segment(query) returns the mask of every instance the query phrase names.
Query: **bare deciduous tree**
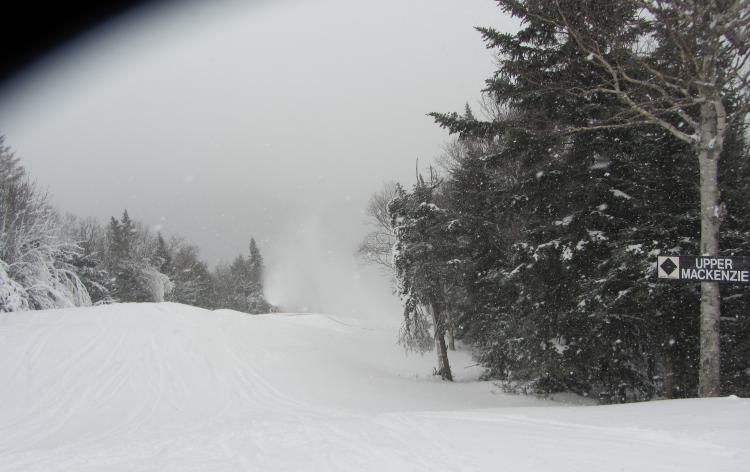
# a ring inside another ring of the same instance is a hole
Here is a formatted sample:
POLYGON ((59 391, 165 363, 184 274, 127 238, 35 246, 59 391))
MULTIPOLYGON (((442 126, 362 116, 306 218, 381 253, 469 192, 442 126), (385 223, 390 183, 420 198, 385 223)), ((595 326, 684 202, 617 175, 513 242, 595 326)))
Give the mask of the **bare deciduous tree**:
POLYGON ((386 182, 381 189, 370 198, 366 212, 369 222, 373 228, 358 247, 356 252, 359 257, 366 262, 384 268, 389 275, 393 275, 392 262, 392 250, 395 239, 395 232, 391 224, 387 209, 388 204, 395 195, 397 185, 393 182, 386 182))

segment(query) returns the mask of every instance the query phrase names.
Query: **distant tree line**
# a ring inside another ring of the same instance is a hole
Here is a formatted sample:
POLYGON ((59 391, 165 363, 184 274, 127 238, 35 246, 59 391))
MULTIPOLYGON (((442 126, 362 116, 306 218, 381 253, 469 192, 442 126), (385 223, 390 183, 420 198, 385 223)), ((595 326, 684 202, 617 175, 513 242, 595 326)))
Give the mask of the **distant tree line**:
POLYGON ((419 175, 413 187, 388 186, 373 197, 370 213, 377 228, 362 245, 360 255, 391 268, 405 310, 400 341, 413 350, 437 349, 438 374, 450 381, 449 344, 453 337, 467 344, 486 368, 486 378, 501 380, 507 388, 541 393, 572 391, 607 403, 718 394, 750 395, 750 299, 746 285, 722 284, 718 301, 697 283, 664 283, 657 281, 655 262, 658 254, 711 254, 711 249, 697 237, 721 230, 721 255, 750 255, 750 163, 746 139, 748 30, 750 12, 746 2, 647 2, 502 0, 499 6, 523 22, 515 35, 479 27, 487 46, 497 51, 498 67, 484 90, 483 116, 477 117, 468 105, 462 113, 432 114, 438 124, 457 136, 428 177, 419 175), (720 361, 721 383, 714 388, 702 369, 720 361), (712 183, 705 167, 718 164, 717 182, 712 183), (386 226, 382 213, 384 195, 388 195, 386 226), (712 82, 703 82, 701 74, 712 74, 712 82), (705 68, 694 71, 693 59, 705 68), (744 72, 734 66, 744 60, 744 72))
POLYGON ((57 308, 117 302, 154 302, 171 301, 211 309, 226 308, 249 313, 265 313, 273 310, 263 295, 263 259, 255 240, 251 238, 248 255, 240 255, 229 265, 220 264, 212 271, 200 257, 199 249, 178 237, 166 241, 161 233, 154 233, 145 225, 131 218, 126 209, 120 218, 112 217, 105 226, 93 219, 81 219, 71 215, 62 216, 52 207, 46 194, 40 191, 0 135, 0 312, 57 308))

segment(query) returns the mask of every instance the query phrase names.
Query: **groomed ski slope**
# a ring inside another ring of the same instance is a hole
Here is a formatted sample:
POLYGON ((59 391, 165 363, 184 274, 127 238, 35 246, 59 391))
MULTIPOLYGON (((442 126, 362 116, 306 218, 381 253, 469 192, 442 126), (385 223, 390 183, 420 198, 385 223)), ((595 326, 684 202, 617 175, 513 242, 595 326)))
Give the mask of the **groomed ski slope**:
POLYGON ((734 398, 653 402, 618 406, 581 406, 498 393, 492 383, 472 381, 478 370, 465 353, 451 356, 459 382, 448 384, 431 377, 432 355, 405 357, 390 327, 339 316, 282 314, 253 316, 227 311, 213 312, 175 304, 123 304, 91 308, 0 314, 0 471, 9 471, 325 471, 577 471, 750 471, 750 400, 734 398))

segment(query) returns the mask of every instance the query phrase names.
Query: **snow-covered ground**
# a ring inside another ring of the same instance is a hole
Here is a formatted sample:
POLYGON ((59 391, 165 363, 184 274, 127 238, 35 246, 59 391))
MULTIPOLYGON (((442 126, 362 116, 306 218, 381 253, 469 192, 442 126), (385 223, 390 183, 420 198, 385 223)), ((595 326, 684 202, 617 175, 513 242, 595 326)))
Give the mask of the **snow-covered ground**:
POLYGON ((0 471, 237 471, 296 470, 451 471, 493 470, 586 471, 750 471, 750 400, 734 398, 656 402, 617 406, 581 406, 498 393, 491 383, 473 381, 478 372, 467 355, 459 353, 451 357, 459 382, 448 384, 431 377, 432 356, 404 355, 390 326, 337 316, 315 315, 273 315, 251 316, 229 311, 213 312, 175 304, 125 304, 83 309, 0 314, 0 471))

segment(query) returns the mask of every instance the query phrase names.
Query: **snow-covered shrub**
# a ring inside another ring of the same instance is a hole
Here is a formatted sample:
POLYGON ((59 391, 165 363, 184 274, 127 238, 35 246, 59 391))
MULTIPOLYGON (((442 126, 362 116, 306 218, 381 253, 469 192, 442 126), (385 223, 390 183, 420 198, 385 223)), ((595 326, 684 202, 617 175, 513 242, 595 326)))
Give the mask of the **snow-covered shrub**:
POLYGON ((171 293, 174 288, 174 285, 167 275, 160 272, 155 268, 153 266, 144 264, 139 273, 139 282, 144 291, 149 294, 153 302, 161 302, 165 301, 165 296, 171 293))
MULTIPOLYGON (((23 288, 23 293, 10 283, 5 286, 14 288, 7 293, 26 294, 27 308, 42 309, 90 305, 91 301, 85 288, 68 262, 80 249, 62 235, 59 214, 48 204, 46 195, 38 191, 35 184, 28 178, 18 162, 0 140, 0 260, 4 261, 4 278, 12 281, 23 288)), ((7 306, 23 309, 24 304, 12 303, 7 306)))
POLYGON ((28 294, 23 287, 8 276, 7 269, 7 264, 0 260, 0 312, 9 312, 24 311, 29 309, 28 294))

